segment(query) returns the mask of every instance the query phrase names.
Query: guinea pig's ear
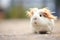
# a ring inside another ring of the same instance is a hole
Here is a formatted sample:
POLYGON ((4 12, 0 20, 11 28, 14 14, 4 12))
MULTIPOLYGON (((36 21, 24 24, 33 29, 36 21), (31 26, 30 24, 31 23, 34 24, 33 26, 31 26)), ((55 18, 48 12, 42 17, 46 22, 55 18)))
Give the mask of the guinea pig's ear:
POLYGON ((45 13, 44 11, 43 16, 49 19, 53 19, 56 20, 57 18, 58 17, 54 16, 50 13, 45 13))
POLYGON ((48 16, 48 14, 44 12, 43 15, 43 16, 47 18, 48 16))
POLYGON ((44 14, 43 12, 43 16, 49 19, 53 19, 56 20, 58 18, 55 16, 51 14, 55 12, 52 12, 48 9, 47 8, 43 8, 44 14))

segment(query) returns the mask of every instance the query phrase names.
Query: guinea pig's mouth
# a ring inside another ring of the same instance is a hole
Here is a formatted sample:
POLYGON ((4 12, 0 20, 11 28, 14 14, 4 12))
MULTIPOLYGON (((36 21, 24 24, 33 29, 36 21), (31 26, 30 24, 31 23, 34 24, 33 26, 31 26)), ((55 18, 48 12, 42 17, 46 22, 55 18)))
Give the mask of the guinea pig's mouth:
POLYGON ((39 23, 38 22, 34 22, 35 25, 39 25, 39 23))
POLYGON ((37 24, 37 22, 34 22, 34 24, 37 24))
POLYGON ((37 26, 41 24, 40 23, 39 21, 32 21, 33 24, 37 26))

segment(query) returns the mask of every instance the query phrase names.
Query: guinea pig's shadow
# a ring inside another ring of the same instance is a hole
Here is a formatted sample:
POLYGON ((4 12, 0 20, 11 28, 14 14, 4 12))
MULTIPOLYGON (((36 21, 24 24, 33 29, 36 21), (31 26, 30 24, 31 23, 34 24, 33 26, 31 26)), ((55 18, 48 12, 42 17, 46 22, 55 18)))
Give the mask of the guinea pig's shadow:
POLYGON ((35 32, 33 33, 36 34, 48 34, 47 31, 39 31, 39 33, 35 32))

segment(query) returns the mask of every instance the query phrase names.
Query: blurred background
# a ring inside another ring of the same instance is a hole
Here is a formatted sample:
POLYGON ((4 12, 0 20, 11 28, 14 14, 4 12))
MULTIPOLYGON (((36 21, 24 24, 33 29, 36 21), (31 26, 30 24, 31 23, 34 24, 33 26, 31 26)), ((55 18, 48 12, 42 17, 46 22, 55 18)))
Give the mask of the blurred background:
POLYGON ((60 1, 58 0, 0 0, 0 12, 3 12, 1 13, 0 13, 1 17, 0 18, 12 19, 16 18, 14 19, 27 18, 26 15, 26 11, 27 9, 35 7, 40 8, 48 7, 51 11, 55 12, 54 16, 55 15, 57 15, 59 18, 60 16, 59 12, 60 14, 60 1), (3 16, 4 16, 4 17, 3 18, 3 16))
MULTIPOLYGON (((12 34, 23 34, 23 32, 26 33, 28 32, 29 34, 30 30, 32 33, 32 30, 30 29, 32 29, 30 25, 30 23, 29 19, 26 15, 26 11, 30 8, 37 7, 38 8, 42 8, 47 7, 53 12, 55 12, 53 15, 57 16, 58 18, 59 19, 60 17, 60 0, 0 0, 0 34, 7 34, 5 35, 9 34, 7 35, 12 34)), ((56 27, 54 29, 56 30, 53 30, 57 32, 55 33, 59 32, 60 33, 59 29, 60 31, 60 26, 59 28, 60 24, 60 20, 59 20, 58 20, 56 22, 56 27)))

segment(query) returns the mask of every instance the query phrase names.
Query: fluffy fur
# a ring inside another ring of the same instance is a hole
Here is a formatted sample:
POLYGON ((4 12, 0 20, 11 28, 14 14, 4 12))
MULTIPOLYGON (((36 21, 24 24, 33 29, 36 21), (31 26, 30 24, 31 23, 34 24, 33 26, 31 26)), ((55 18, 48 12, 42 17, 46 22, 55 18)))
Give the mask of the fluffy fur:
POLYGON ((46 32, 51 33, 53 29, 54 25, 54 21, 56 18, 56 16, 53 16, 51 11, 49 9, 45 8, 40 9, 36 8, 30 8, 28 12, 27 10, 27 15, 29 16, 31 21, 30 21, 32 26, 34 29, 34 31, 38 33, 42 31, 48 31, 46 32))

